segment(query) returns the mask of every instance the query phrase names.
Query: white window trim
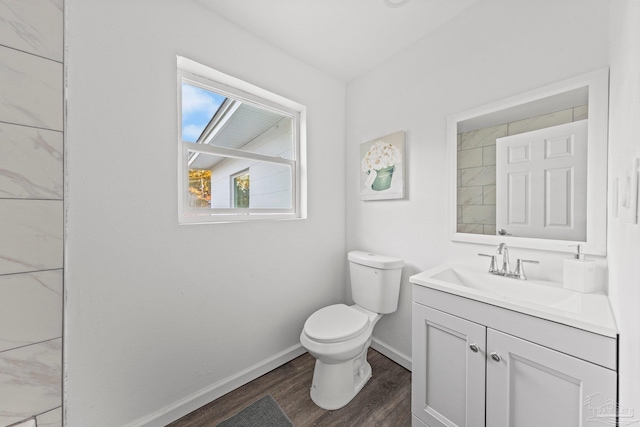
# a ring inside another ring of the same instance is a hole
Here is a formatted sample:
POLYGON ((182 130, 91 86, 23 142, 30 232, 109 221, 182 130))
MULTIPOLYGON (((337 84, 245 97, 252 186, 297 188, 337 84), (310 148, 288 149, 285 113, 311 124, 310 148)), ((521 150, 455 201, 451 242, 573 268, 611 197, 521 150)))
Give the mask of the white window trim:
POLYGON ((178 125, 178 224, 197 224, 267 220, 305 219, 307 214, 306 140, 306 107, 288 99, 178 55, 177 60, 177 82, 178 118, 181 119, 182 105, 182 81, 214 90, 218 93, 242 101, 246 101, 277 112, 292 119, 293 153, 292 160, 247 152, 240 153, 236 150, 204 144, 195 144, 182 141, 182 128, 178 125), (188 207, 188 151, 198 152, 234 158, 252 159, 257 161, 289 165, 292 173, 292 209, 258 209, 254 208, 196 209, 188 207))
MULTIPOLYGON (((230 205, 235 206, 237 201, 235 196, 236 192, 236 185, 235 180, 240 176, 249 175, 249 182, 251 183, 250 167, 245 169, 241 170, 234 174, 230 175, 230 196, 231 200, 230 201, 230 205)), ((250 192, 249 195, 250 197, 250 192)))

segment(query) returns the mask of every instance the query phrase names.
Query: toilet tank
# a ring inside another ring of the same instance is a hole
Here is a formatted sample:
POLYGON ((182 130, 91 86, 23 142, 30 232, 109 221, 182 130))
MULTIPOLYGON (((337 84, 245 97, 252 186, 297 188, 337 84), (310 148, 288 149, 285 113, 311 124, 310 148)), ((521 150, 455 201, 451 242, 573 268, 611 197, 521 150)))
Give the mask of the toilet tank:
POLYGON ((352 297, 356 304, 370 311, 382 314, 391 313, 397 311, 402 268, 404 264, 404 260, 361 251, 353 251, 348 254, 350 273, 352 297))

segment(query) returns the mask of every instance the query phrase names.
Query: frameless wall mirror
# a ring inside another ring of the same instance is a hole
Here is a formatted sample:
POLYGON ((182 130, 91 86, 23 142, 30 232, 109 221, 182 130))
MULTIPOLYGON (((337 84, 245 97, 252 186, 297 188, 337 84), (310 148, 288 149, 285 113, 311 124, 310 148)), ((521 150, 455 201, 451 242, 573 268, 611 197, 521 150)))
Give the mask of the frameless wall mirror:
POLYGON ((608 119, 608 69, 602 69, 449 117, 447 124, 447 138, 449 158, 449 184, 451 199, 450 227, 454 241, 497 245, 500 241, 516 247, 572 252, 570 245, 582 244, 586 253, 606 256, 607 123, 608 119))

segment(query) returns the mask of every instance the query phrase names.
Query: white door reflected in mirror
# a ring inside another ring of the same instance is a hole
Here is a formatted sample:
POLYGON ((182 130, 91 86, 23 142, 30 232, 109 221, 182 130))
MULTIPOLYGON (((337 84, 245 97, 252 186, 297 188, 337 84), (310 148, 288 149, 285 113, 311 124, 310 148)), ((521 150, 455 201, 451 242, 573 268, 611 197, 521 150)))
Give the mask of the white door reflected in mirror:
POLYGON ((496 139, 496 228, 513 236, 580 241, 586 240, 587 159, 587 120, 574 122, 496 139))

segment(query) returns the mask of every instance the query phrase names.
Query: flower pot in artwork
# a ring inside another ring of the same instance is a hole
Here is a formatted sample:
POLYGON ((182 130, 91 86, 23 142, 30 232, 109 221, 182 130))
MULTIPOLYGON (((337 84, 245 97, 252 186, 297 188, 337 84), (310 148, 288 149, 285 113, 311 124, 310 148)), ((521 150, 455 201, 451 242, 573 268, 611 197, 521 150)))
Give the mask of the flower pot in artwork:
POLYGON ((377 191, 382 191, 386 190, 390 188, 393 175, 395 170, 395 166, 394 165, 378 170, 376 177, 371 186, 372 190, 377 191))

